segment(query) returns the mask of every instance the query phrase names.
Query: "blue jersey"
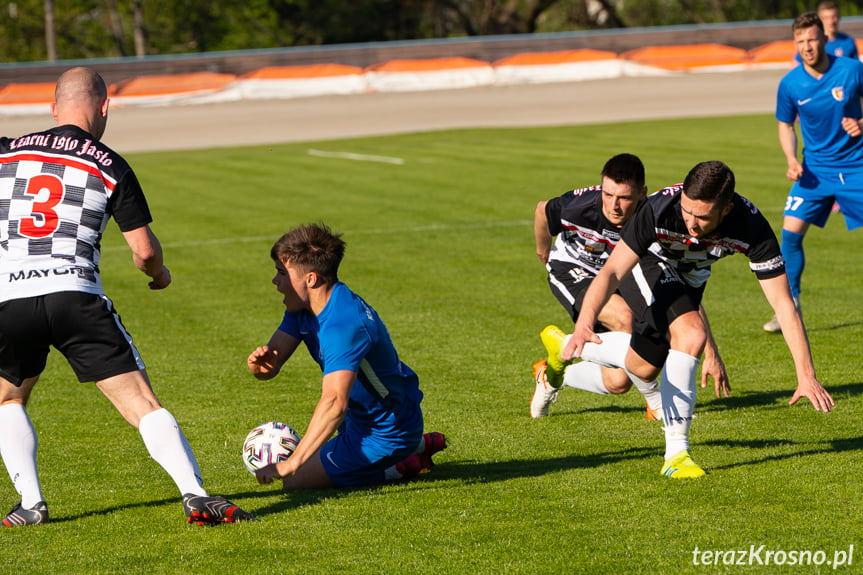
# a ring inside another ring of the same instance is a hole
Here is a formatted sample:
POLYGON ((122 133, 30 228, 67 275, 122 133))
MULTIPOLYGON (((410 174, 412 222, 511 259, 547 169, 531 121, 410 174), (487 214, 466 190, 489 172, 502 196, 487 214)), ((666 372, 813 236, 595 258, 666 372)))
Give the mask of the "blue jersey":
MULTIPOLYGON (((859 59, 858 52, 855 39, 847 34, 837 31, 835 39, 827 41, 825 48, 826 53, 839 57, 847 57, 855 59, 859 59)), ((796 52, 795 59, 798 63, 802 62, 800 55, 796 52)))
POLYGON ((805 147, 804 154, 807 165, 826 167, 838 167, 863 164, 863 138, 849 136, 841 126, 842 117, 858 119, 862 117, 860 100, 863 95, 863 63, 849 58, 838 58, 828 55, 829 67, 820 79, 816 79, 807 72, 804 66, 797 66, 786 74, 780 82, 777 94, 776 119, 792 125, 799 115, 801 134, 805 147))
POLYGON ((423 395, 419 388, 418 377, 409 367, 400 361, 386 327, 373 308, 341 282, 337 282, 325 307, 317 317, 309 311, 285 312, 280 330, 304 342, 311 355, 320 366, 324 374, 345 370, 357 372, 357 378, 350 392, 348 410, 342 430, 355 426, 374 431, 375 435, 394 435, 422 430, 423 421, 420 405, 423 395))
POLYGON ((855 59, 859 59, 856 43, 855 39, 842 32, 837 32, 835 40, 828 40, 826 47, 826 53, 839 57, 843 56, 855 59))

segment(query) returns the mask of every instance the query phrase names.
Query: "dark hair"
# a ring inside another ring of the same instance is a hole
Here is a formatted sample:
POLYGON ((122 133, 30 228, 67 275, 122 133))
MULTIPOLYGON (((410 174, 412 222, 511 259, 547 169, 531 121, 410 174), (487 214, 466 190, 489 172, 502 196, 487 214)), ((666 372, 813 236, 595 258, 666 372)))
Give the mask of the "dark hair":
POLYGON ((343 257, 346 244, 341 238, 341 234, 332 232, 329 227, 321 223, 304 225, 294 228, 280 238, 271 248, 271 257, 274 261, 285 262, 302 267, 307 271, 312 271, 318 274, 322 280, 331 285, 338 281, 338 268, 343 257))
POLYGON ((810 28, 814 26, 818 27, 821 31, 823 35, 824 29, 823 23, 817 13, 812 11, 801 13, 795 20, 792 25, 792 34, 797 32, 798 30, 802 30, 810 28))
POLYGON ((644 188, 645 182, 645 170, 643 164, 639 158, 632 154, 624 153, 615 156, 608 160, 604 166, 601 173, 601 177, 607 177, 618 184, 631 183, 636 190, 640 191, 644 188))
POLYGON ((835 10, 839 11, 838 3, 832 0, 823 0, 818 3, 816 8, 816 12, 819 12, 823 10, 835 10))
POLYGON ((721 207, 725 206, 731 201, 735 188, 735 178, 731 169, 721 161, 709 161, 700 163, 691 169, 683 182, 683 192, 689 199, 712 202, 721 207))

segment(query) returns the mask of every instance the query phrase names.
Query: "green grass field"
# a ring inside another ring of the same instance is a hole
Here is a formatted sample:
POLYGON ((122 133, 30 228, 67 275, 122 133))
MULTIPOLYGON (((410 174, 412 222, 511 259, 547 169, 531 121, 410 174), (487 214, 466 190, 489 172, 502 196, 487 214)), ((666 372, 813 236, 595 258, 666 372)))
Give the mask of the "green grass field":
MULTIPOLYGON (((859 232, 848 233, 840 216, 808 234, 802 304, 819 376, 838 403, 833 414, 817 413, 807 402, 787 407, 797 379, 783 338, 761 331, 771 312, 742 255, 717 263, 704 300, 732 382, 733 397, 717 400, 710 389, 700 389, 692 432, 693 456, 709 473, 697 481, 672 481, 659 475, 663 452, 661 425, 645 420, 641 395, 597 396, 565 389, 547 419, 530 420, 531 364, 544 354, 537 334, 548 322, 567 327, 567 316, 548 290, 543 267, 534 256, 532 221, 535 202, 596 182, 605 159, 624 150, 643 157, 651 191, 681 180, 696 161, 722 159, 735 170, 739 192, 757 203, 778 231, 788 183, 771 116, 751 116, 559 128, 459 131, 225 150, 129 155, 148 196, 174 282, 165 292, 150 292, 113 222, 104 240, 103 281, 143 354, 157 395, 179 420, 197 455, 209 492, 225 495, 259 517, 255 523, 202 528, 186 525, 175 484, 147 454, 142 442, 92 384, 78 384, 62 357, 55 352, 28 408, 40 439, 39 466, 53 521, 46 526, 1 532, 0 559, 9 573, 601 573, 828 572, 837 551, 857 551, 837 572, 859 572, 863 561, 861 517, 863 458, 863 272, 859 232), (404 360, 420 374, 427 429, 446 432, 451 446, 436 457, 436 469, 414 482, 354 490, 283 493, 274 486, 259 487, 242 465, 239 450, 247 431, 260 422, 282 419, 303 433, 320 392, 320 372, 304 351, 272 382, 254 381, 244 363, 250 350, 266 342, 281 319, 281 297, 275 292, 269 247, 291 225, 320 220, 345 233, 348 247, 340 278, 380 311, 404 360), (768 551, 809 551, 823 566, 758 565, 768 551), (403 158, 401 165, 311 156, 308 149, 403 158), (763 547, 750 567, 723 565, 729 553, 763 547), (695 549, 723 551, 719 565, 693 565, 695 549)), ((7 479, 0 481, 0 505, 11 508, 18 496, 7 479)))

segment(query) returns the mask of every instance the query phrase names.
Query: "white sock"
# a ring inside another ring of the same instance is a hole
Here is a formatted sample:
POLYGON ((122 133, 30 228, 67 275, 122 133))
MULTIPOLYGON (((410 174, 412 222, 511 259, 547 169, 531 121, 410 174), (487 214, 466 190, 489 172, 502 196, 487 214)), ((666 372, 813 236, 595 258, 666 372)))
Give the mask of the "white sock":
MULTIPOLYGON (((404 476, 398 469, 396 464, 385 469, 384 474, 384 481, 395 481, 403 479, 404 476)), ((413 455, 417 455, 422 454, 426 447, 425 438, 423 435, 413 453, 413 455)))
POLYGON ((398 471, 397 467, 394 465, 384 471, 384 482, 393 481, 398 481, 404 478, 401 472, 398 471))
POLYGON ((0 407, 0 454, 11 479, 16 490, 21 496, 21 505, 28 510, 44 499, 42 494, 38 476, 36 458, 38 440, 34 428, 25 408, 22 404, 12 403, 0 407))
POLYGON ((666 441, 665 459, 668 459, 681 451, 689 449, 689 431, 693 415, 696 398, 696 375, 699 359, 675 350, 670 350, 661 377, 660 391, 662 397, 663 417, 666 441))
POLYGON ((657 414, 658 417, 661 412, 663 403, 662 397, 657 380, 645 381, 624 368, 624 370, 637 389, 643 395, 650 410, 657 414))
POLYGON ((603 343, 599 344, 591 342, 586 343, 582 351, 581 360, 588 361, 607 367, 624 367, 626 355, 629 348, 631 338, 630 334, 623 332, 605 332, 598 335, 603 343))
POLYGON ((589 361, 606 367, 623 368, 634 385, 642 394, 651 410, 658 414, 662 407, 662 400, 656 380, 647 382, 625 370, 625 361, 632 335, 624 332, 605 332, 598 335, 603 342, 602 344, 588 343, 584 346, 581 357, 582 361, 589 361))
POLYGON ((568 366, 564 372, 563 385, 574 388, 601 395, 604 395, 609 393, 603 382, 601 365, 587 361, 582 361, 568 366))
POLYGON ((191 448, 174 417, 167 409, 161 408, 142 417, 139 424, 139 432, 152 458, 163 467, 176 484, 182 494, 208 495, 202 486, 202 480, 199 468, 191 448))
POLYGON ((423 453, 424 452, 426 447, 425 436, 423 435, 420 440, 416 448, 415 449, 414 453, 418 455, 423 453))

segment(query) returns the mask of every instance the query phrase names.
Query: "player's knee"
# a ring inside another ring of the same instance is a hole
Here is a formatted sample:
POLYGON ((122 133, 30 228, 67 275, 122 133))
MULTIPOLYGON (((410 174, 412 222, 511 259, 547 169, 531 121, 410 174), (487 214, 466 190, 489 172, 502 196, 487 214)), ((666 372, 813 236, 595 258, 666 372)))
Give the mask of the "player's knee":
POLYGON ((600 322, 611 331, 631 333, 631 327, 633 319, 631 310, 619 296, 615 296, 618 298, 609 302, 600 312, 598 318, 600 322))
POLYGON ((632 321, 631 314, 625 313, 624 314, 616 315, 609 318, 602 322, 610 331, 630 333, 632 321))
POLYGON ((670 326, 671 344, 672 349, 685 353, 694 357, 700 357, 708 338, 707 329, 697 312, 691 312, 678 317, 670 326))
POLYGON ((623 369, 615 368, 603 368, 603 383, 610 394, 623 394, 628 392, 632 385, 632 383, 629 377, 623 369))

